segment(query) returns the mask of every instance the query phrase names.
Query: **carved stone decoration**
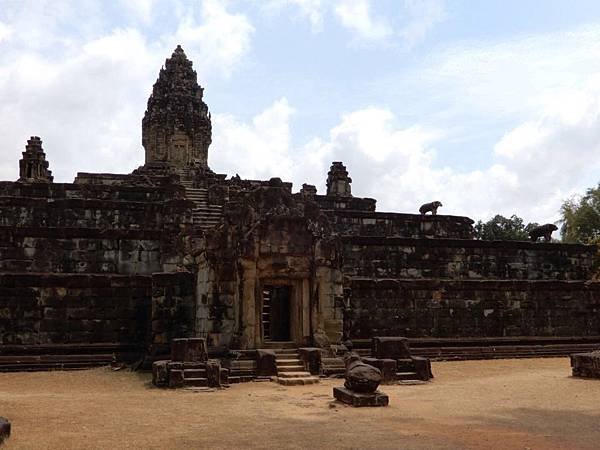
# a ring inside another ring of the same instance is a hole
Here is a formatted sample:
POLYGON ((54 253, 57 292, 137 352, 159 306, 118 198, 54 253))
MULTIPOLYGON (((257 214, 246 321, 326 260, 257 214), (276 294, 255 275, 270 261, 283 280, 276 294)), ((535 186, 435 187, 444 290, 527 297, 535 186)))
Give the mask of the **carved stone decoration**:
POLYGON ((376 391, 382 380, 382 375, 379 369, 371 365, 364 363, 356 353, 348 353, 344 360, 346 366, 345 381, 345 387, 353 391, 361 393, 372 393, 376 391))
POLYGON ((387 406, 389 403, 389 397, 377 389, 383 378, 381 371, 377 368, 362 361, 360 357, 355 353, 348 353, 344 359, 346 367, 344 387, 334 387, 333 392, 334 396, 337 400, 355 407, 366 406, 387 406))
POLYGON ((48 169, 49 165, 42 147, 42 140, 37 136, 32 136, 27 142, 26 148, 25 152, 22 153, 23 157, 19 162, 19 182, 52 183, 53 179, 52 172, 48 169))
POLYGON ((212 127, 208 107, 203 101, 203 88, 198 85, 196 72, 192 68, 192 63, 187 57, 181 47, 177 46, 171 58, 167 59, 153 88, 142 123, 142 141, 146 154, 146 163, 165 163, 172 167, 177 168, 196 165, 207 169, 208 148, 211 142, 212 127))
POLYGON ((330 169, 326 183, 327 187, 327 196, 336 196, 351 197, 351 186, 352 180, 349 176, 346 168, 342 162, 333 162, 330 169))

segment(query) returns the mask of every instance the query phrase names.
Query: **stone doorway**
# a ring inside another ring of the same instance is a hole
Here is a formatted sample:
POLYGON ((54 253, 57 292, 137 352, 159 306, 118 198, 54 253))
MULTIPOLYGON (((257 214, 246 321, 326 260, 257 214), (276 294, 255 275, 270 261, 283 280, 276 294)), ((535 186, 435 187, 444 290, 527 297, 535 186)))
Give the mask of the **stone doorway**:
POLYGON ((263 336, 263 341, 290 341, 291 337, 291 297, 292 290, 291 286, 283 285, 265 285, 263 288, 263 303, 262 314, 263 336))

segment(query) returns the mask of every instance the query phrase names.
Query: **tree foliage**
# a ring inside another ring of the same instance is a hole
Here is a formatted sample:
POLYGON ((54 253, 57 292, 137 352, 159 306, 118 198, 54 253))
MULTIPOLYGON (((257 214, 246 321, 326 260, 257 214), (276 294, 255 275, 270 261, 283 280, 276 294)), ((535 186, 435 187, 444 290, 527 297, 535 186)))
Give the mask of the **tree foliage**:
POLYGON ((523 219, 514 214, 509 219, 501 215, 497 215, 486 222, 478 221, 474 227, 476 238, 482 240, 528 240, 529 232, 533 227, 539 226, 535 223, 524 224, 523 219))
POLYGON ((577 243, 596 244, 600 243, 600 185, 594 188, 589 188, 581 198, 575 197, 564 202, 561 208, 562 219, 561 234, 564 242, 577 243))

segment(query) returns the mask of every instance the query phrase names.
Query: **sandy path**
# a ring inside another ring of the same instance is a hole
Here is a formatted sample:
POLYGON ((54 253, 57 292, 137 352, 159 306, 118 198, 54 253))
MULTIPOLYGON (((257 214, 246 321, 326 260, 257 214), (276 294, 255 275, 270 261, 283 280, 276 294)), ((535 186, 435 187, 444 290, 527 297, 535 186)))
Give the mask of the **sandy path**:
POLYGON ((13 434, 6 449, 59 448, 323 448, 499 449, 598 448, 600 440, 600 380, 584 380, 571 378, 568 358, 551 359, 453 362, 434 363, 435 381, 424 385, 384 386, 383 390, 390 396, 390 406, 386 408, 352 408, 332 402, 332 387, 342 383, 338 380, 326 380, 318 385, 285 388, 273 383, 247 383, 216 392, 200 393, 183 390, 162 390, 151 387, 148 375, 102 369, 74 372, 0 374, 0 414, 10 419, 13 425, 13 434))

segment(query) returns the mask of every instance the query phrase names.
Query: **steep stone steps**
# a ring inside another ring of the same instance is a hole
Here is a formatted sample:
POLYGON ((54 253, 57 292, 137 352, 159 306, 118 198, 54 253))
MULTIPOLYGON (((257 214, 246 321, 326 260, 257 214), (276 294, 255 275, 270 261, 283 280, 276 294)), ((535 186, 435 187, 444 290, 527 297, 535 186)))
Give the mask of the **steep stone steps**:
POLYGON ((195 205, 192 211, 192 215, 193 223, 202 229, 206 229, 214 227, 220 222, 222 215, 222 206, 209 204, 207 188, 194 188, 192 182, 183 180, 181 183, 185 188, 185 192, 186 198, 192 201, 195 205))

